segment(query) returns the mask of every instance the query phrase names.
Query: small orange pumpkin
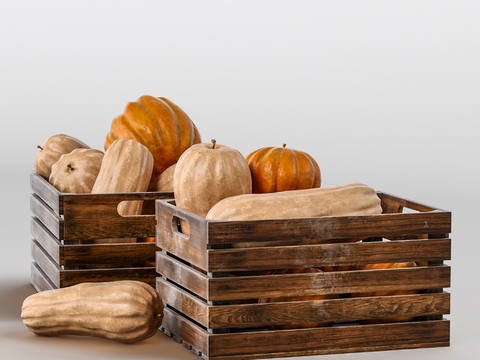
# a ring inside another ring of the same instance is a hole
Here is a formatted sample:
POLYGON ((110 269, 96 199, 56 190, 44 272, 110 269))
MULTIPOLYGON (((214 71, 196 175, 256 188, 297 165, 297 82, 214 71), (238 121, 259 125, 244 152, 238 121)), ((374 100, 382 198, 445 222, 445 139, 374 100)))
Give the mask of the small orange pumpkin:
MULTIPOLYGON (((287 297, 269 298, 261 298, 257 301, 260 303, 280 302, 293 301, 300 301, 317 300, 332 299, 339 298, 339 295, 335 294, 328 294, 326 295, 298 296, 287 297)), ((266 327, 270 330, 278 330, 295 329, 306 328, 325 327, 332 326, 334 322, 310 322, 312 323, 295 324, 273 325, 266 327)), ((296 268, 292 269, 283 269, 271 271, 269 275, 289 274, 310 273, 318 273, 323 271, 316 268, 296 268)))
MULTIPOLYGON (((401 268, 413 267, 417 267, 417 264, 414 262, 405 262, 403 263, 392 263, 374 264, 370 264, 362 266, 358 269, 362 270, 371 270, 401 268)), ((402 295, 417 294, 419 290, 395 290, 393 291, 380 291, 372 292, 358 293, 352 294, 352 297, 360 297, 381 296, 402 295)), ((399 322, 403 322, 415 320, 417 318, 411 317, 398 317, 394 318, 372 319, 357 321, 361 324, 377 324, 399 322)))
POLYGON ((284 143, 283 147, 267 147, 261 148, 249 154, 246 158, 252 174, 252 193, 265 193, 316 188, 321 186, 321 174, 319 166, 312 156, 302 151, 290 149, 284 143))
POLYGON ((106 151, 116 139, 129 139, 134 140, 142 144, 148 148, 152 154, 154 159, 154 168, 151 179, 152 180, 156 179, 162 172, 177 161, 184 151, 194 144, 201 142, 201 138, 197 128, 185 112, 172 102, 162 97, 158 98, 146 95, 141 97, 135 102, 129 102, 126 106, 123 114, 113 119, 110 131, 107 135, 104 146, 106 151))

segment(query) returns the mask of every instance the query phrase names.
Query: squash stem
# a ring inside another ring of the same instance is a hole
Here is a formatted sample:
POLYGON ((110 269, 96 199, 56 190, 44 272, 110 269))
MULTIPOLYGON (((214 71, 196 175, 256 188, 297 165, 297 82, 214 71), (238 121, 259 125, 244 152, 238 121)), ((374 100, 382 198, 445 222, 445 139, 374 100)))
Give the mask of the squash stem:
POLYGON ((212 149, 215 149, 216 141, 217 140, 213 139, 211 140, 212 144, 212 149))

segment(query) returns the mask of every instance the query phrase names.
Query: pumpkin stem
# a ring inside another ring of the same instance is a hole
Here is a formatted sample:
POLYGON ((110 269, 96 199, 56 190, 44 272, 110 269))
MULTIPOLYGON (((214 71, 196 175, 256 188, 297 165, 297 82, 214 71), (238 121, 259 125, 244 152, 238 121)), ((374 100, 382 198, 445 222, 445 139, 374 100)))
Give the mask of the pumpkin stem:
POLYGON ((212 149, 215 149, 216 141, 217 140, 213 139, 211 140, 212 144, 212 149))
POLYGON ((71 165, 72 164, 67 164, 67 167, 70 172, 71 172, 75 170, 71 165))
POLYGON ((37 145, 37 148, 41 150, 43 150, 43 148, 39 145, 37 145))
POLYGON ((283 145, 283 148, 287 147, 286 146, 285 142, 283 145))

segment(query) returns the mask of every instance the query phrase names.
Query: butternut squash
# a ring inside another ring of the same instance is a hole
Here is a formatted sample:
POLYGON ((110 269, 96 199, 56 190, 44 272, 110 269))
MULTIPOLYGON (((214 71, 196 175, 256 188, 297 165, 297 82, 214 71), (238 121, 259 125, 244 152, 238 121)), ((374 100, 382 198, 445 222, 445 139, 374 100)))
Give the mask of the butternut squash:
POLYGON ((21 316, 27 329, 40 336, 76 335, 98 337, 126 343, 131 343, 145 340, 155 335, 161 323, 163 316, 163 304, 157 292, 149 285, 143 282, 127 280, 123 281, 103 282, 88 282, 60 289, 41 292, 27 297, 23 303, 21 316))
MULTIPOLYGON (((112 193, 143 192, 147 191, 153 169, 153 157, 147 147, 133 140, 127 139, 119 139, 114 141, 105 153, 99 173, 92 189, 92 193, 112 193)), ((142 209, 143 201, 124 201, 118 205, 118 213, 123 216, 141 215, 142 209)), ((127 239, 101 239, 95 243, 122 242, 136 242, 136 238, 129 238, 127 239)))
MULTIPOLYGON (((332 187, 318 188, 269 193, 239 195, 224 199, 214 205, 206 215, 206 219, 213 220, 252 220, 313 217, 378 214, 382 213, 381 201, 376 194, 375 190, 363 184, 353 183, 332 187)), ((323 242, 328 242, 328 239, 314 239, 310 240, 287 240, 275 242, 274 246, 313 244, 323 242)), ((240 248, 256 246, 272 246, 272 242, 247 242, 231 244, 232 247, 240 248)), ((345 242, 352 242, 362 240, 358 238, 344 239, 345 242)))
POLYGON ((212 207, 205 217, 211 220, 239 220, 272 219, 329 216, 356 215, 377 214, 382 213, 381 202, 373 189, 363 184, 353 183, 331 187, 287 191, 274 193, 252 194, 233 196, 222 200, 212 207))

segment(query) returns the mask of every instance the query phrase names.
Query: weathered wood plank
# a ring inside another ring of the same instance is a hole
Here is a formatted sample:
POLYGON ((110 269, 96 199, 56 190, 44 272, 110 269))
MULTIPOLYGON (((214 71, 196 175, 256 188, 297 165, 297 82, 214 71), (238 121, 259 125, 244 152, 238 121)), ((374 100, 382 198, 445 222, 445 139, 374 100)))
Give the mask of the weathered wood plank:
POLYGON ((31 283, 37 292, 41 292, 47 290, 53 290, 57 288, 55 286, 48 278, 38 266, 36 263, 32 263, 31 266, 31 283))
POLYGON ((419 267, 377 270, 368 270, 333 272, 273 275, 261 276, 246 276, 222 278, 208 278, 208 301, 226 300, 249 299, 267 297, 301 296, 351 293, 377 291, 408 290, 450 287, 450 267, 446 266, 438 267, 419 267))
MULTIPOLYGON (((384 208, 393 208, 391 209, 397 208, 397 211, 393 212, 402 212, 400 210, 403 208, 408 208, 416 211, 423 212, 428 212, 437 210, 440 211, 444 211, 444 210, 417 202, 395 196, 391 194, 382 192, 381 194, 382 206, 384 208)), ((389 212, 388 210, 383 212, 389 212)))
POLYGON ((63 261, 66 266, 74 265, 97 264, 122 264, 122 267, 134 267, 134 264, 143 263, 154 263, 156 260, 155 253, 160 250, 155 243, 146 243, 119 243, 97 244, 67 245, 63 246, 63 261))
POLYGON ((237 221, 208 221, 208 244, 219 244, 260 241, 270 241, 324 239, 355 238, 394 235, 449 233, 451 228, 451 212, 432 211, 427 213, 386 214, 372 215, 328 217, 288 219, 237 221))
POLYGON ((203 301, 195 297, 178 287, 168 282, 160 277, 157 277, 156 288, 165 305, 166 303, 207 328, 207 319, 208 305, 203 301))
POLYGON ((241 333, 213 334, 209 338, 209 356, 246 355, 251 354, 301 351, 342 349, 366 347, 404 345, 424 343, 444 343, 449 342, 449 321, 427 321, 403 323, 338 327, 257 332, 241 333))
POLYGON ((435 342, 431 343, 403 344, 400 345, 376 346, 365 347, 367 346, 345 348, 329 349, 317 350, 282 352, 260 353, 246 355, 214 356, 216 357, 203 357, 204 360, 235 360, 256 359, 278 358, 287 357, 313 356, 317 355, 340 354, 363 352, 394 350, 419 349, 423 348, 446 347, 450 346, 450 342, 435 342))
POLYGON ((112 238, 155 237, 155 215, 121 216, 117 210, 117 205, 123 201, 162 199, 168 199, 172 197, 174 193, 166 192, 153 192, 151 193, 126 193, 104 194, 79 194, 69 195, 64 197, 64 217, 65 221, 64 240, 82 240, 112 238))
MULTIPOLYGON (((292 324, 300 324, 314 322, 344 321, 396 317, 411 317, 450 314, 450 294, 446 293, 439 294, 423 294, 388 296, 377 297, 298 301, 236 305, 212 306, 208 308, 208 328, 214 329, 219 328, 227 328, 292 324)), ((184 312, 175 306, 179 310, 184 312)))
POLYGON ((62 218, 51 209, 39 196, 35 194, 31 194, 30 199, 30 207, 31 211, 49 230, 56 238, 61 240, 64 234, 63 229, 64 222, 62 218))
POLYGON ((33 237, 58 265, 63 265, 62 243, 57 239, 55 237, 36 217, 31 217, 30 225, 31 233, 33 237))
POLYGON ((179 261, 167 256, 161 252, 157 252, 156 268, 157 272, 163 275, 163 276, 188 289, 202 298, 206 299, 208 295, 207 288, 207 278, 205 275, 191 267, 184 264, 179 261))
POLYGON ((55 262, 42 248, 36 240, 32 240, 31 245, 31 254, 33 259, 43 272, 49 279, 57 288, 63 287, 62 285, 61 268, 55 262))
POLYGON ((138 268, 110 269, 93 269, 71 270, 63 270, 62 273, 63 280, 62 287, 70 286, 85 282, 100 282, 124 280, 135 280, 144 282, 155 288, 155 281, 157 274, 154 267, 136 267, 138 268))
POLYGON ((229 271, 281 269, 303 267, 315 267, 400 262, 436 260, 450 260, 451 254, 451 239, 440 239, 438 240, 414 240, 390 242, 389 241, 379 242, 311 245, 253 248, 207 250, 208 272, 229 271))
POLYGON ((59 215, 63 215, 63 194, 61 193, 46 180, 42 177, 35 171, 32 171, 30 175, 30 182, 32 190, 51 208, 59 215))
POLYGON ((206 270, 206 247, 207 249, 205 234, 206 236, 208 223, 202 218, 193 214, 184 211, 172 205, 173 201, 156 201, 156 219, 157 223, 156 232, 156 238, 157 246, 181 257, 185 260, 193 264, 202 269, 206 270), (189 224, 190 232, 188 236, 180 232, 178 226, 179 220, 184 220, 189 224))

